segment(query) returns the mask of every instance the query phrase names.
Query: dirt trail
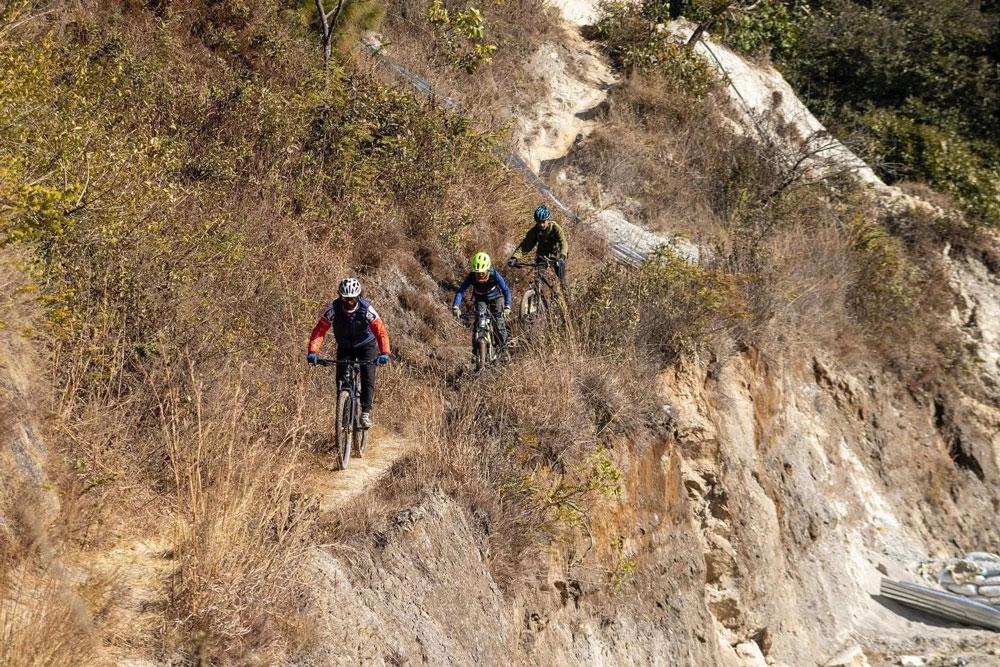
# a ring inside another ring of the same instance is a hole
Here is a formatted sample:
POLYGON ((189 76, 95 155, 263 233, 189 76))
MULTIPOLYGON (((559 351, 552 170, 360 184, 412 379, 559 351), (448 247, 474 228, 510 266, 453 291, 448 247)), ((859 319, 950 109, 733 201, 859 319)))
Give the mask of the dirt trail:
MULTIPOLYGON (((346 504, 354 498, 371 489, 414 445, 413 441, 402 438, 397 435, 384 432, 376 426, 372 431, 364 458, 352 457, 346 470, 335 470, 323 468, 313 470, 307 481, 307 485, 311 492, 319 495, 319 507, 321 511, 330 511, 346 504)), ((326 460, 332 463, 333 453, 326 455, 326 460)))

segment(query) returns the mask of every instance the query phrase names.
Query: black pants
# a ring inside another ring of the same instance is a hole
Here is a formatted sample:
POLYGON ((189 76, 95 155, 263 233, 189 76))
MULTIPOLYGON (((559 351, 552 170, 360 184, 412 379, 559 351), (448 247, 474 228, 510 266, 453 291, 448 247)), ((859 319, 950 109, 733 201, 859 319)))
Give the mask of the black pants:
MULTIPOLYGON (((361 381, 361 406, 362 412, 371 412, 375 390, 375 366, 370 364, 360 365, 361 381)), ((368 343, 356 348, 349 348, 337 347, 337 361, 347 360, 375 361, 379 355, 379 349, 374 339, 368 343)), ((337 364, 337 378, 338 384, 343 378, 347 366, 337 364)))
POLYGON ((561 288, 562 287, 564 291, 566 286, 565 277, 565 259, 560 260, 559 258, 546 257, 544 258, 536 258, 536 262, 539 259, 544 259, 555 273, 559 280, 561 288))
POLYGON ((483 311, 488 307, 496 320, 496 324, 500 338, 501 346, 505 346, 507 341, 507 329, 503 314, 505 302, 503 294, 492 299, 476 299, 475 303, 477 313, 483 311))

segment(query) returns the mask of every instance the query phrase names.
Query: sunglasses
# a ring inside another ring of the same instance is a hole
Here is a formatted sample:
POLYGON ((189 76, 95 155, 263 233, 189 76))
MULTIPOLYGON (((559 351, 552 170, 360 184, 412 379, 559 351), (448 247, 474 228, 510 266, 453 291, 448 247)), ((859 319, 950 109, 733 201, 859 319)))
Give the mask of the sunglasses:
POLYGON ((341 297, 342 302, 345 306, 352 307, 358 302, 358 297, 341 297))

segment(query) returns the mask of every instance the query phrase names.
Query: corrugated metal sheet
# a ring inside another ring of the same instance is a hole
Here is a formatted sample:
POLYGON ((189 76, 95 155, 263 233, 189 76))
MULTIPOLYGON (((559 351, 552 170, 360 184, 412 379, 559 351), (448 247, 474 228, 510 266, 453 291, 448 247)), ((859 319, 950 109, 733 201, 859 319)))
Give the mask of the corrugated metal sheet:
POLYGON ((993 607, 969 600, 961 596, 932 589, 917 585, 882 578, 880 588, 881 595, 905 605, 951 620, 1000 631, 1000 610, 993 607))

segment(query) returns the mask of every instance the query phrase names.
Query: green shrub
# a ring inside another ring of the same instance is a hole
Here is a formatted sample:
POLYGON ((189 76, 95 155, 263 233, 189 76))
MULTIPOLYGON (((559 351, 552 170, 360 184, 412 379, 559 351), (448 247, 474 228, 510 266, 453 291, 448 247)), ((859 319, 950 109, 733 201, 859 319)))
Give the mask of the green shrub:
POLYGON ((780 68, 821 119, 839 135, 858 132, 870 138, 873 160, 899 165, 898 172, 881 171, 890 181, 900 175, 924 180, 952 196, 966 211, 987 225, 1000 225, 997 164, 1000 154, 1000 15, 995 4, 966 0, 944 3, 931 0, 886 0, 874 3, 851 0, 831 0, 797 19, 802 35, 797 49, 781 54, 780 68))
POLYGON ((601 5, 601 14, 596 27, 596 36, 603 40, 614 64, 629 74, 635 71, 654 73, 677 90, 682 90, 695 97, 703 97, 717 80, 712 67, 705 59, 675 41, 660 23, 649 17, 642 6, 622 0, 615 0, 601 5))
POLYGON ((482 13, 478 8, 469 7, 460 12, 449 13, 440 0, 432 0, 427 11, 427 20, 436 30, 440 44, 450 63, 472 75, 481 64, 491 64, 498 44, 486 42, 486 29, 482 13))
POLYGON ((742 3, 723 0, 684 0, 679 10, 686 18, 697 23, 711 21, 709 30, 712 36, 739 52, 749 56, 769 55, 773 58, 786 58, 794 55, 798 49, 803 25, 807 24, 810 11, 808 3, 796 0, 763 0, 758 3, 752 3, 752 9, 745 11, 740 9, 742 3), (731 7, 727 10, 723 9, 724 4, 731 7))
POLYGON ((854 221, 852 249, 857 254, 860 273, 856 289, 852 291, 852 305, 856 314, 870 331, 877 334, 908 328, 916 313, 915 307, 919 299, 923 275, 920 269, 910 261, 900 240, 892 236, 877 222, 859 218, 854 221))
POLYGON ((1000 146, 986 146, 978 151, 973 143, 953 130, 913 121, 898 113, 886 110, 876 110, 861 116, 860 123, 872 135, 868 146, 869 158, 889 182, 904 178, 926 180, 953 197, 962 208, 979 217, 985 224, 1000 227, 1000 146))
POLYGON ((683 353, 703 350, 735 331, 748 317, 739 278, 724 272, 689 263, 672 251, 664 248, 648 258, 639 270, 609 263, 592 279, 579 296, 579 308, 585 313, 581 328, 588 344, 604 353, 636 349, 668 362, 683 353))

